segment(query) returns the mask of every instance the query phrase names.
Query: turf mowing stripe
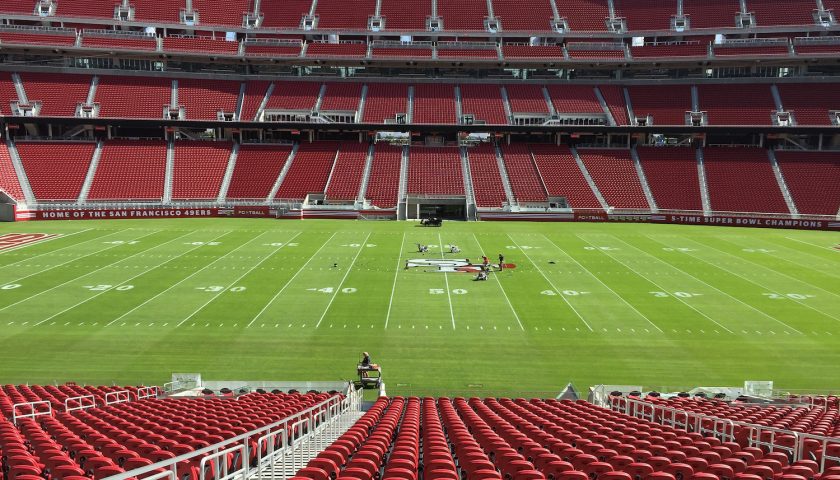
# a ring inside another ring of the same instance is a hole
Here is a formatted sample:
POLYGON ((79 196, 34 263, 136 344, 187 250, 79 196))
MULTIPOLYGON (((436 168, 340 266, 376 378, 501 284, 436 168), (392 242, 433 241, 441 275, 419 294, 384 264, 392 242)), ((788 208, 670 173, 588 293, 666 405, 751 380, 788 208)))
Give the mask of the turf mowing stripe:
POLYGON ((371 233, 369 232, 361 244, 359 249, 345 273, 337 288, 336 288, 325 309, 314 328, 319 327, 329 310, 338 293, 341 289, 346 279, 353 267, 360 254, 364 249, 367 242, 370 237, 371 233))
MULTIPOLYGON (((222 256, 186 277, 150 298, 123 314, 119 317, 107 323, 104 327, 107 327, 127 316, 161 296, 197 274, 211 265, 225 257, 222 256)), ((227 232, 209 241, 213 242, 232 232, 227 232)), ((200 245, 195 248, 197 248, 205 245, 200 245)))
MULTIPOLYGON (((97 251, 69 260, 65 262, 33 273, 20 278, 3 283, 2 285, 12 284, 33 276, 84 258, 93 255, 99 254, 106 249, 97 251)), ((113 233, 101 236, 62 248, 33 257, 27 260, 31 260, 40 256, 54 253, 64 249, 78 246, 92 241, 97 240, 121 233, 129 229, 123 229, 113 233)), ((2 267, 3 269, 15 264, 10 264, 2 267)))
MULTIPOLYGON (((46 243, 49 241, 57 239, 63 239, 95 229, 93 228, 89 228, 84 230, 79 231, 66 235, 62 234, 58 234, 55 236, 42 241, 23 245, 0 251, 1 254, 19 249, 31 245, 38 245, 46 243)), ((71 245, 37 255, 8 264, 2 266, 3 268, 11 266, 46 255, 60 251, 64 249, 73 247, 88 242, 84 241, 77 244, 71 245)))
MULTIPOLYGON (((246 272, 230 283, 230 286, 234 286, 246 276, 275 254, 302 233, 299 231, 290 239, 284 242, 261 260, 246 271, 246 272)), ((187 317, 181 321, 176 326, 178 327, 196 315, 228 289, 226 288, 219 291, 187 317)), ((270 231, 264 231, 264 232, 245 244, 250 243, 259 238, 270 231)))
MULTIPOLYGON (((577 316, 591 332, 595 332, 590 325, 577 310, 568 300, 562 292, 556 286, 536 263, 531 258, 524 249, 522 249, 509 233, 507 235, 515 245, 534 266, 537 270, 554 290, 557 294, 577 316)), ((662 332, 656 325, 652 325, 659 331, 662 332)))
POLYGON ((260 311, 248 324, 245 328, 249 328, 273 303, 276 300, 307 266, 335 236, 339 232, 335 231, 325 242, 300 268, 269 301, 260 311))
MULTIPOLYGON (((623 297, 610 287, 597 276, 595 275, 587 268, 548 237, 543 234, 542 236, 550 243, 554 246, 567 257, 572 260, 575 264, 592 277, 599 283, 606 288, 632 310, 653 326, 659 330, 663 331, 645 315, 623 297)), ((720 325, 723 329, 727 328, 720 325)), ((586 243, 592 246, 587 241, 586 243)))
POLYGON ((397 264, 394 277, 389 302, 384 328, 387 329, 390 318, 394 296, 395 291, 398 277, 402 263, 402 254, 404 247, 406 235, 406 232, 403 232, 402 239, 400 245, 400 249, 398 257, 397 264))
MULTIPOLYGON (((445 282, 450 314, 452 325, 453 330, 456 328, 450 288, 448 278, 448 273, 444 271, 445 282)), ((445 257, 443 250, 443 244, 442 239, 440 233, 438 235, 439 240, 439 244, 441 255, 441 259, 444 259, 445 257)))
MULTIPOLYGON (((496 281, 503 295, 521 330, 525 330, 522 324, 518 315, 509 299, 509 298, 502 285, 500 280, 497 275, 493 275, 493 277, 496 281)), ((474 232, 472 235, 482 254, 482 256, 487 256, 477 237, 474 232)))
MULTIPOLYGON (((160 264, 151 268, 148 268, 138 274, 131 277, 115 285, 111 288, 104 290, 65 309, 33 325, 35 326, 40 325, 80 306, 93 299, 98 297, 114 288, 120 287, 130 281, 156 269, 198 248, 196 245, 195 247, 167 260, 160 264)), ((192 231, 151 248, 150 250, 161 247, 189 235, 195 231, 192 231)))
POLYGON ((790 237, 783 237, 789 240, 791 240, 804 244, 816 247, 825 250, 831 251, 836 253, 840 252, 836 247, 832 247, 818 244, 816 244, 809 242, 790 237))
MULTIPOLYGON (((649 278, 643 275, 633 268, 620 260, 609 254, 608 250, 596 249, 598 251, 612 259, 614 261, 620 264, 633 273, 662 291, 668 291, 664 288, 661 285, 649 278)), ((713 319, 706 314, 684 300, 680 297, 674 295, 673 297, 703 317, 727 331, 734 334, 734 332, 713 319)), ((588 245, 593 246, 592 244, 578 235, 576 235, 579 239, 588 245)))
MULTIPOLYGON (((795 278, 746 259, 729 253, 696 241, 690 240, 695 243, 710 248, 719 252, 742 260, 746 262, 763 268, 770 271, 820 290, 824 291, 829 294, 837 296, 838 295, 804 281, 795 278)), ((734 276, 767 290, 773 291, 775 290, 721 266, 710 262, 689 253, 685 253, 716 268, 727 272, 734 276)), ((795 298, 787 297, 796 303, 834 320, 840 322, 840 319, 832 315, 795 298)))
MULTIPOLYGON (((820 261, 821 265, 807 264, 788 258, 782 255, 773 255, 771 258, 792 264, 802 268, 808 268, 823 275, 840 278, 840 275, 825 270, 821 268, 826 260, 826 258, 804 251, 795 249, 777 242, 767 241, 767 246, 783 249, 800 255, 804 255, 820 261)), ((721 237, 713 237, 723 242, 727 242, 742 247, 750 248, 755 244, 745 245, 739 242, 721 237)), ((827 265, 828 268, 832 268, 832 265, 827 265)), ((754 239, 749 240, 754 242, 754 239)))
MULTIPOLYGON (((27 301, 43 294, 61 287, 68 284, 97 272, 118 264, 155 247, 154 246, 146 249, 114 262, 87 273, 86 273, 33 295, 1 308, 0 311, 3 311, 11 307, 27 301)), ((136 238, 130 241, 136 241, 162 231, 160 230, 156 230, 151 233, 136 238)), ((118 245, 114 245, 99 251, 97 253, 101 254, 102 252, 124 245, 122 244, 118 245)))
MULTIPOLYGON (((826 290, 803 280, 801 280, 784 273, 768 267, 740 256, 735 255, 730 253, 694 240, 689 240, 695 243, 702 245, 729 256, 736 258, 757 266, 761 268, 779 275, 783 276, 792 280, 809 286, 822 291, 836 297, 840 298, 840 294, 826 290)), ((763 288, 767 288, 764 286, 759 284, 763 288)))
MULTIPOLYGON (((712 289, 728 297, 766 317, 798 333, 802 334, 802 332, 761 310, 706 282, 660 258, 646 252, 614 236, 609 235, 620 242, 642 253, 647 256, 655 259, 659 262, 670 267, 675 270, 706 285, 712 289)), ((715 265, 703 259, 687 253, 685 254, 711 265, 715 265)), ((665 245, 647 236, 645 236, 655 243, 665 246, 665 245)), ((718 268, 722 269, 721 267, 717 266, 718 268)))

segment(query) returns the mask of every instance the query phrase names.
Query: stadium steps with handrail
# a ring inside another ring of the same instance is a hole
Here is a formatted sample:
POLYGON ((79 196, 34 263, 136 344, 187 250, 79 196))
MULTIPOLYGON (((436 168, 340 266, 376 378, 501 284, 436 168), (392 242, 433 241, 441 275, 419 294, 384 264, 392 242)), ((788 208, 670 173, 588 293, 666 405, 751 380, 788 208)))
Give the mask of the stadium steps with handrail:
POLYGON ((6 141, 7 148, 14 168, 17 174, 19 183, 24 195, 24 199, 28 205, 33 205, 36 203, 35 197, 19 155, 19 153, 15 145, 11 140, 7 138, 6 141))
POLYGON ((553 116, 557 114, 556 110, 551 99, 551 96, 546 87, 542 86, 541 90, 547 106, 549 114, 553 116))
POLYGON ((269 84, 264 97, 262 101, 256 111, 254 120, 257 120, 261 118, 269 102, 275 88, 275 84, 273 82, 269 84))
MULTIPOLYGON (((339 144, 336 149, 331 167, 328 175, 327 180, 324 186, 324 191, 320 192, 325 194, 330 188, 331 182, 336 171, 336 166, 338 162, 339 157, 341 153, 341 145, 339 144)), ((319 96, 319 103, 324 94, 326 89, 326 85, 322 85, 321 92, 319 96)))
POLYGON ((583 162, 576 148, 572 147, 570 149, 577 165, 602 207, 605 211, 609 211, 610 207, 606 201, 605 198, 600 191, 583 162))
POLYGON ((284 165, 269 194, 266 199, 266 203, 270 203, 274 201, 274 199, 278 192, 291 166, 298 151, 299 147, 299 143, 295 143, 284 165))
MULTIPOLYGON (((705 162, 702 148, 698 148, 696 151, 698 177, 700 184, 700 191, 703 211, 705 215, 709 215, 711 212, 711 206, 708 185, 705 169, 705 162)), ((693 97, 697 90, 693 88, 693 97)))
POLYGON ((368 151, 361 181, 358 195, 357 200, 359 203, 364 202, 366 193, 368 188, 368 184, 373 161, 374 149, 374 145, 372 144, 368 147, 368 151))
POLYGON ((240 145, 239 143, 234 143, 231 152, 217 199, 217 203, 223 204, 226 200, 227 194, 231 181, 235 167, 240 145))
POLYGON ((407 201, 406 194, 408 186, 409 158, 409 146, 403 146, 401 154, 401 158, 399 178, 399 185, 397 202, 398 206, 398 213, 397 211, 398 220, 407 220, 407 201))
POLYGON ((170 107, 177 108, 179 105, 179 101, 178 97, 179 91, 178 79, 173 79, 171 88, 172 88, 171 94, 170 107))
POLYGON ((96 92, 99 84, 99 76, 95 75, 91 77, 91 82, 88 94, 86 100, 86 105, 90 106, 94 105, 95 101, 96 92))
POLYGON ((772 149, 768 149, 767 154, 775 177, 791 215, 797 217, 799 213, 792 195, 789 190, 783 174, 780 168, 774 152, 772 149))
POLYGON ((649 205, 651 212, 656 213, 658 212, 658 207, 649 185, 637 151, 635 145, 631 149, 630 153, 633 160, 636 171, 646 199, 649 205))
POLYGON ((598 87, 594 87, 594 92, 605 114, 608 121, 609 126, 617 126, 616 121, 611 112, 606 100, 598 87))
POLYGON ((414 110, 414 97, 415 91, 413 85, 408 87, 408 92, 407 106, 406 119, 407 123, 412 123, 414 118, 413 116, 414 110))
POLYGON ((165 175, 164 180, 163 204, 168 204, 172 202, 173 178, 175 149, 174 140, 170 139, 167 143, 165 175))
POLYGON ((18 96, 18 101, 22 104, 29 104, 29 102, 23 83, 19 74, 17 73, 12 73, 11 76, 15 90, 18 96))
POLYGON ((466 147, 460 147, 460 154, 462 173, 464 184, 464 188, 467 204, 467 220, 476 220, 476 215, 477 209, 472 180, 468 156, 469 155, 466 147))
POLYGON ((505 165, 500 147, 496 144, 495 148, 495 155, 502 181, 503 186, 508 203, 511 207, 517 205, 510 183, 510 179, 505 165))
POLYGON ((513 117, 511 108, 510 101, 506 87, 503 85, 499 87, 503 103, 505 114, 508 121, 508 124, 512 124, 513 117))
POLYGON ((454 93, 455 107, 457 123, 461 123, 463 113, 463 109, 461 91, 459 85, 455 85, 453 89, 454 93))
POLYGON ((89 192, 101 157, 103 146, 103 142, 99 140, 93 153, 89 167, 76 204, 83 204, 87 202, 87 197, 89 192))
POLYGON ((234 117, 237 121, 241 121, 241 117, 246 93, 247 85, 246 81, 240 84, 240 91, 236 103, 234 117))
POLYGON ((362 121, 364 113, 364 109, 366 104, 368 89, 368 84, 362 85, 359 103, 354 121, 359 124, 362 121))

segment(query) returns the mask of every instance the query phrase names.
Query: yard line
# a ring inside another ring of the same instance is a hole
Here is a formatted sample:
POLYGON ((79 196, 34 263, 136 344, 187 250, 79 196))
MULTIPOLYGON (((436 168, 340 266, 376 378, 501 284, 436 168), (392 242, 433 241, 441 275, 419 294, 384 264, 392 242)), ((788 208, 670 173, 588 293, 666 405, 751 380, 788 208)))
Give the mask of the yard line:
MULTIPOLYGON (((499 287, 517 322, 521 330, 525 330, 521 321, 502 285, 500 280, 497 275, 493 275, 493 278, 496 280, 499 287)), ((486 256, 485 252, 478 239, 474 232, 473 236, 477 245, 478 245, 483 257, 486 256)))
MULTIPOLYGON (((156 246, 153 246, 117 261, 111 263, 102 267, 69 280, 61 284, 55 286, 31 296, 1 308, 0 311, 3 311, 11 307, 19 304, 68 284, 97 272, 118 264, 135 256, 145 252, 156 246)), ((162 230, 156 230, 151 233, 144 235, 133 240, 132 241, 138 240, 160 232, 162 230)), ((123 245, 114 245, 97 253, 101 253, 112 248, 115 248, 123 245)))
POLYGON ((391 291, 386 319, 385 323, 384 328, 387 329, 390 317, 394 297, 395 289, 397 282, 398 275, 402 264, 401 259, 403 251, 405 244, 406 233, 403 232, 398 259, 391 291))
MULTIPOLYGON (((671 268, 688 276, 716 291, 730 298, 756 312, 798 333, 803 334, 800 331, 757 308, 710 284, 675 266, 624 241, 612 235, 611 236, 620 242, 650 257, 671 268)), ((661 245, 665 245, 649 237, 648 238, 652 241, 661 245)), ((660 287, 660 290, 667 291, 660 287)), ((680 300, 685 303, 681 298, 680 300)))
MULTIPOLYGON (((55 236, 46 239, 21 245, 0 251, 0 254, 4 254, 8 252, 15 251, 27 247, 44 243, 61 238, 66 238, 70 236, 85 232, 93 229, 93 227, 66 235, 60 234, 51 234, 55 236)), ((45 254, 41 254, 4 266, 9 266, 34 258, 36 258, 45 254)), ((46 252, 47 254, 52 252, 46 252)))
MULTIPOLYGON (((3 283, 3 285, 8 284, 15 283, 35 275, 54 269, 72 262, 78 260, 85 258, 89 256, 98 254, 112 247, 108 247, 103 249, 75 258, 54 266, 38 271, 20 278, 3 283)), ((49 254, 57 252, 66 248, 76 247, 77 246, 92 241, 104 238, 123 232, 129 229, 124 229, 113 233, 101 236, 76 244, 39 255, 38 256, 49 254)), ((5 268, 13 264, 2 266, 5 268)), ((37 256, 29 259, 30 260, 38 257, 37 256)), ((14 263, 20 263, 19 261, 14 263)))
MULTIPOLYGON (((727 272, 741 279, 764 289, 775 291, 775 290, 748 278, 717 264, 712 263, 698 256, 686 252, 686 254, 716 268, 727 272)), ((696 241, 690 240, 695 243, 712 249, 733 257, 741 259, 747 262, 764 268, 772 272, 778 273, 793 280, 797 279, 772 269, 768 268, 756 263, 728 253, 718 249, 696 241)), ((830 314, 825 312, 794 298, 789 298, 797 303, 818 313, 828 317, 836 321, 840 321, 840 319, 830 314)), ((800 282, 836 296, 837 295, 803 281, 799 280, 800 282)))
MULTIPOLYGON (((113 287, 102 291, 67 308, 33 325, 38 326, 71 310, 109 291, 114 288, 119 287, 130 281, 156 269, 186 254, 198 247, 195 247, 171 258, 160 264, 151 268, 144 269, 143 271, 119 283, 113 287)), ((190 232, 151 248, 154 249, 169 244, 186 236, 194 232, 190 232)))
MULTIPOLYGON (((451 298, 451 294, 448 281, 448 273, 444 270, 444 275, 446 287, 447 296, 449 304, 449 308, 451 320, 453 331, 456 327, 455 326, 454 314, 452 302, 451 298)), ((444 257, 443 247, 442 240, 440 233, 438 234, 439 240, 439 244, 441 255, 441 259, 445 258, 444 257)))
MULTIPOLYGON (((836 292, 829 291, 805 281, 768 267, 745 258, 727 252, 701 242, 689 239, 692 242, 719 252, 721 253, 757 266, 763 269, 785 277, 797 282, 807 285, 836 297, 840 297, 836 292)), ((763 285, 755 284, 764 287, 763 285)))
MULTIPOLYGON (((632 272, 636 275, 653 285, 660 290, 667 291, 663 287, 651 279, 643 275, 628 265, 611 255, 610 255, 608 251, 598 249, 599 251, 632 272)), ((731 333, 733 332, 690 304, 684 301, 681 297, 673 297, 703 317, 731 333)), ((579 239, 588 245, 593 246, 592 244, 578 235, 576 235, 579 239)))
MULTIPOLYGON (((109 234, 103 236, 71 245, 23 259, 3 266, 4 267, 12 266, 17 264, 47 255, 91 241, 100 238, 106 237, 113 234, 109 234)), ((43 241, 31 243, 10 249, 4 250, 0 253, 4 253, 28 246, 49 242, 48 241, 61 238, 65 238, 92 230, 94 228, 89 228, 84 230, 83 230, 66 235, 58 235, 43 241)), ((119 233, 129 229, 124 229, 114 233, 119 233)))
MULTIPOLYGON (((297 232, 292 238, 284 242, 280 246, 275 249, 268 255, 263 258, 244 273, 232 282, 231 281, 230 286, 233 286, 240 281, 281 249, 288 245, 288 243, 301 234, 301 232, 297 232)), ((216 293, 206 302, 175 326, 178 327, 193 317, 227 290, 226 288, 216 293)), ((253 239, 251 241, 255 240, 268 232, 264 232, 253 239)))
POLYGON ((367 242, 371 234, 372 233, 368 233, 366 237, 362 243, 359 249, 338 286, 334 292, 328 304, 314 328, 318 328, 328 312, 332 304, 343 285, 352 268, 360 254, 364 249, 367 242))
POLYGON ((249 328, 270 306, 285 290, 292 282, 321 251, 335 236, 339 232, 335 231, 324 243, 284 285, 271 299, 261 310, 248 324, 245 328, 249 328))
MULTIPOLYGON (((218 261, 247 244, 251 242, 249 241, 238 247, 230 252, 208 264, 193 273, 150 298, 105 325, 107 327, 127 316, 152 301, 184 282, 218 261)), ((230 233, 229 231, 209 241, 215 241, 230 233)))
POLYGON ((825 249, 834 252, 838 252, 838 250, 834 248, 826 246, 805 241, 790 237, 783 237, 789 240, 791 240, 804 244, 820 248, 821 249, 825 249))
MULTIPOLYGON (((522 249, 509 233, 507 235, 518 249, 522 252, 554 290, 591 332, 594 331, 590 325, 568 300, 563 294, 536 263, 531 258, 524 249, 522 249)), ((663 331, 654 325, 654 327, 661 332, 663 331)))
MULTIPOLYGON (((584 266, 553 241, 546 236, 542 235, 545 239, 559 250, 579 267, 592 277, 616 296, 626 305, 650 324, 656 328, 659 329, 647 316, 642 313, 631 304, 622 296, 615 291, 604 282, 597 276, 592 273, 589 269, 584 266)), ((726 328, 721 325, 722 328, 726 329, 726 328)))

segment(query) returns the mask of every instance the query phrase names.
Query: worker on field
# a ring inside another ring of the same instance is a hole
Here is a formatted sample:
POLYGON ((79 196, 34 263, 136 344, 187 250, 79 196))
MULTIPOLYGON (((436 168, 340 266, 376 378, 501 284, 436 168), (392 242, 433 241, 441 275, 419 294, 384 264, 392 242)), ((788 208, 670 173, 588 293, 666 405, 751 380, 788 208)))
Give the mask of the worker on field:
POLYGON ((498 256, 499 262, 499 271, 502 271, 504 268, 504 258, 503 254, 500 253, 498 256))
POLYGON ((460 248, 456 245, 451 245, 450 248, 450 253, 455 254, 459 253, 461 252, 460 248))
POLYGON ((364 367, 368 367, 371 365, 371 361, 370 354, 367 352, 363 352, 362 355, 363 359, 362 357, 361 365, 364 367))

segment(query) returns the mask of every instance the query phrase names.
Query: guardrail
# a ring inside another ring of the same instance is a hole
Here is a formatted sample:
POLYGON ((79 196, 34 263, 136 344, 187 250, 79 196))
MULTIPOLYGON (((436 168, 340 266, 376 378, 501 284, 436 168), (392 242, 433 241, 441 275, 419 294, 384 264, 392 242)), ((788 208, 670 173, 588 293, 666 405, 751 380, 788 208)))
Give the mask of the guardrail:
POLYGON ((110 405, 129 402, 131 401, 131 392, 127 390, 121 390, 123 391, 109 392, 105 394, 105 406, 110 405))
MULTIPOLYGON (((228 480, 235 477, 244 479, 255 470, 273 471, 276 458, 286 454, 290 448, 298 448, 302 441, 321 431, 352 408, 359 408, 361 397, 352 390, 348 390, 348 394, 344 398, 333 396, 317 404, 291 416, 255 430, 234 437, 219 443, 150 465, 109 477, 108 480, 125 480, 163 469, 170 474, 177 475, 177 465, 181 462, 198 462, 201 469, 200 480, 228 480), (256 440, 258 462, 251 466, 252 440, 256 440), (228 461, 229 455, 239 452, 241 460, 230 465, 228 461), (330 408, 337 404, 339 408, 330 408), (211 462, 215 469, 210 469, 211 462)), ((146 480, 151 480, 151 477, 142 477, 146 480)))
POLYGON ((152 386, 150 387, 142 387, 138 388, 136 394, 137 400, 147 399, 152 398, 157 398, 158 394, 158 390, 157 387, 152 386))
POLYGON ((27 402, 15 404, 13 406, 13 415, 12 422, 16 425, 19 418, 34 418, 40 416, 52 416, 52 404, 48 401, 35 401, 33 402, 27 402), (30 412, 18 414, 18 407, 22 407, 25 406, 30 406, 30 412), (47 411, 43 412, 38 412, 36 406, 38 405, 47 405, 47 411))
POLYGON ((750 447, 763 447, 770 451, 781 451, 787 454, 793 462, 804 459, 814 459, 818 461, 821 473, 826 467, 826 460, 840 462, 840 455, 827 455, 825 452, 830 445, 840 445, 840 438, 821 436, 732 420, 650 403, 623 397, 613 397, 609 403, 608 408, 638 418, 689 432, 695 432, 705 436, 713 436, 723 441, 747 441, 750 447))
POLYGON ((66 412, 69 412, 77 410, 82 410, 96 407, 96 400, 95 396, 91 395, 85 395, 81 396, 66 398, 64 402, 66 412), (71 407, 70 403, 75 401, 76 405, 71 407))

